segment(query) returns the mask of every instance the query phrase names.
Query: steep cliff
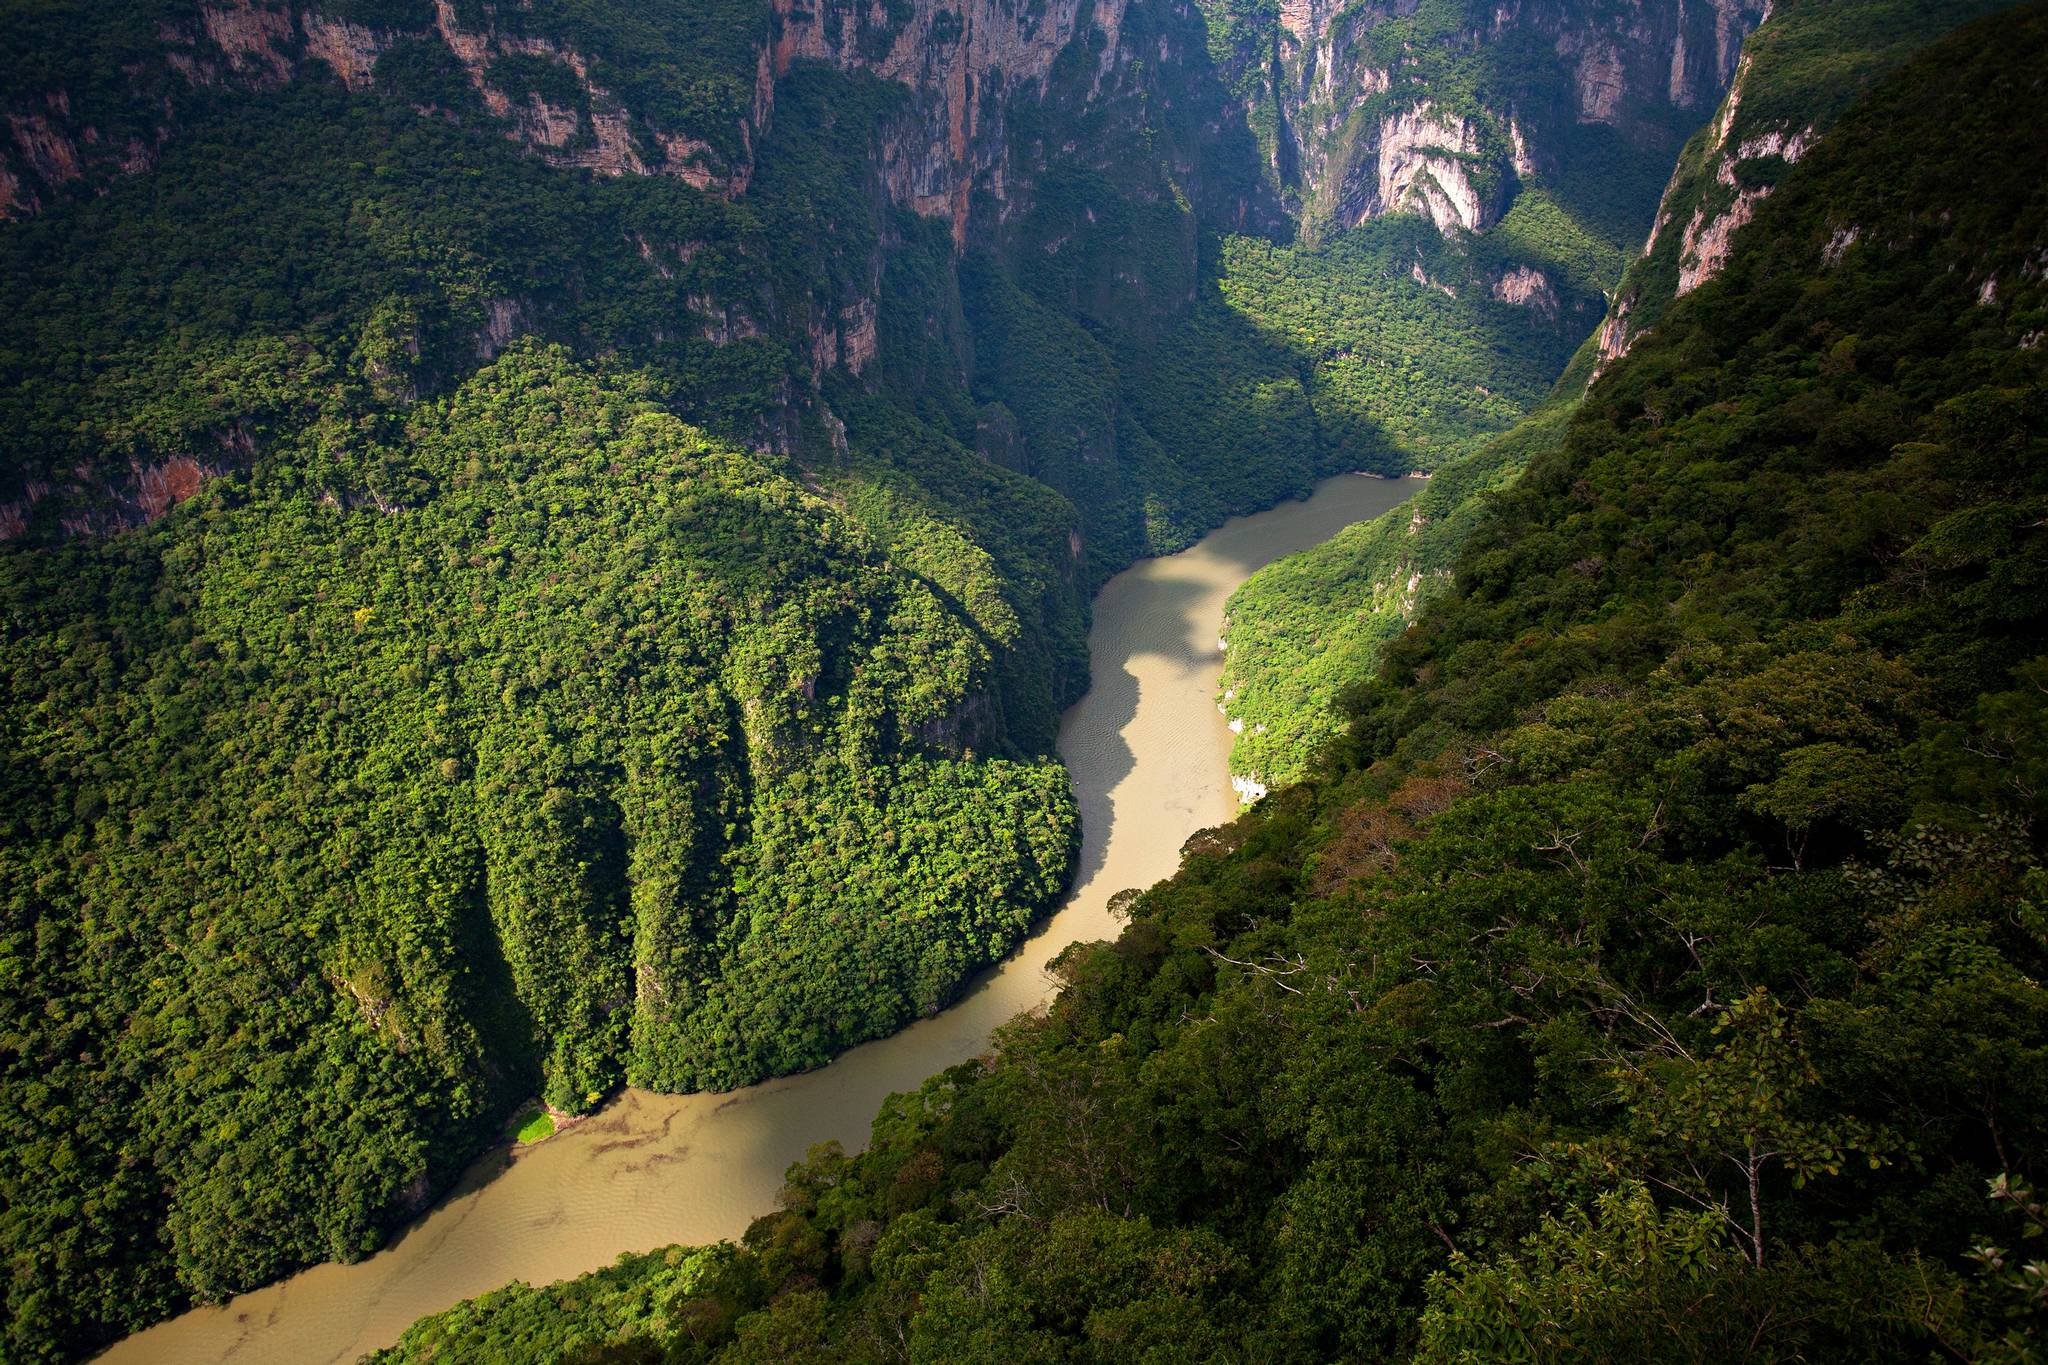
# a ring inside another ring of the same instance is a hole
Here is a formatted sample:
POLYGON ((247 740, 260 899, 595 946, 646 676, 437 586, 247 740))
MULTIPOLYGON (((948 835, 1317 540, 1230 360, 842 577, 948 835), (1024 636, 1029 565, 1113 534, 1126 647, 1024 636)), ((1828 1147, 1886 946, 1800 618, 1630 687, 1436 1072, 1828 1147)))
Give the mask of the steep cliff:
MULTIPOLYGON (((1790 167, 1802 158, 1855 98, 1949 27, 2000 7, 1999 0, 1961 0, 1938 6, 1903 0, 1791 0, 1777 4, 1771 20, 1744 49, 1735 77, 1712 121, 1688 143, 1662 196, 1648 239, 1627 272, 1593 341, 1593 373, 1625 354, 1676 299, 1717 275, 1729 257, 1736 235, 1790 167)), ((1845 223, 1838 251, 1853 243, 1856 227, 1845 223)))
MULTIPOLYGON (((1232 600, 1231 656, 1220 689, 1230 714, 1245 723, 1231 763, 1246 792, 1262 793, 1303 776, 1317 748, 1345 729, 1338 698, 1419 615, 1432 595, 1450 589, 1450 570, 1490 498, 1560 439, 1587 384, 1628 350, 1672 304, 1717 276, 1746 225, 1785 175, 1816 147, 1853 99, 1948 30, 1998 5, 1944 0, 1781 0, 1743 48, 1735 81, 1714 117, 1687 145, 1668 183, 1648 239, 1594 331, 1543 408, 1504 436, 1440 468, 1432 485, 1394 516, 1348 530, 1318 548, 1257 574, 1232 600)), ((1843 220, 1821 248, 1827 265, 1837 265, 1865 234, 1864 226, 1843 220)), ((1527 275, 1503 276, 1497 287, 1542 304, 1527 275)))
POLYGON ((745 186, 752 137, 768 114, 773 85, 747 68, 765 67, 771 15, 752 2, 665 7, 635 25, 594 24, 572 5, 497 6, 447 0, 354 0, 310 7, 271 0, 221 0, 217 3, 107 7, 61 4, 10 17, 23 35, 6 71, 8 140, 0 140, 0 217, 31 214, 68 189, 146 171, 192 115, 220 93, 273 90, 291 81, 327 74, 353 92, 388 86, 442 113, 455 113, 465 87, 512 137, 552 163, 612 174, 669 173, 699 186, 737 193, 745 186), (634 64, 686 53, 674 80, 650 81, 635 75, 634 64), (99 49, 90 64, 66 66, 49 61, 78 45, 80 30, 92 31, 99 49))
POLYGON ((1269 177, 1314 235, 1390 213, 1425 212, 1440 230, 1482 231, 1498 220, 1524 180, 1552 176, 1591 154, 1642 151, 1669 164, 1662 140, 1689 132, 1699 110, 1715 102, 1732 74, 1743 39, 1767 8, 1762 0, 1714 0, 1710 3, 1580 4, 1541 0, 1504 5, 1428 0, 1345 6, 1314 0, 1285 0, 1276 11, 1214 0, 1205 4, 1213 49, 1221 48, 1232 85, 1260 131, 1269 177))
POLYGON ((6 543, 4 927, 8 1098, 48 1143, 9 1156, 10 1348, 61 1353, 319 1257, 361 1255, 487 1140, 517 1088, 585 1108, 618 1082, 715 1087, 812 1064, 939 1004, 1058 890, 1073 824, 1050 753, 1060 710, 1085 684, 1085 602, 1106 575, 1344 467, 1398 473, 1451 461, 1514 423, 1554 381, 1644 228, 1685 106, 1617 57, 1583 93, 1544 11, 1471 28, 1465 11, 1420 7, 1362 26, 1389 98, 1359 112, 1371 152, 1323 187, 1355 198, 1356 225, 1323 224, 1276 161, 1212 13, 1179 1, 849 5, 332 0, 328 4, 9 1, 0 272, 0 529, 6 543), (1479 97, 1532 51, 1514 107, 1479 97))

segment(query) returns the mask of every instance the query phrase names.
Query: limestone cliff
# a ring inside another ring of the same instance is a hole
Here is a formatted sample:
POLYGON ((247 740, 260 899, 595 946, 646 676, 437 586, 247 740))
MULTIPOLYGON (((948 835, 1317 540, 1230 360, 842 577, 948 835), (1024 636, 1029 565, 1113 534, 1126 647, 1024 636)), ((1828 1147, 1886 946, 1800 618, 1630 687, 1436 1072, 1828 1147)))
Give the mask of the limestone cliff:
POLYGON ((1742 42, 1765 9, 1765 0, 1647 0, 1626 4, 1531 0, 1482 5, 1393 0, 1346 6, 1327 0, 1283 0, 1272 35, 1254 21, 1231 17, 1226 0, 1205 0, 1213 30, 1232 51, 1234 86, 1264 140, 1270 174, 1311 233, 1351 226, 1367 218, 1406 212, 1425 214, 1441 230, 1482 231, 1500 218, 1522 178, 1555 168, 1583 130, 1605 128, 1634 141, 1689 123, 1685 113, 1716 101, 1732 75, 1742 42))
POLYGON ((1667 268, 1661 272, 1635 269, 1616 296, 1595 340, 1601 369, 1626 352, 1668 303, 1713 278, 1728 259, 1734 234, 1751 220, 1759 203, 1770 193, 1776 168, 1798 162, 1815 137, 1814 125, 1753 127, 1742 122, 1744 95, 1753 79, 1753 61, 1744 58, 1722 104, 1703 139, 1687 149, 1664 196, 1643 254, 1667 268))
MULTIPOLYGON (((1946 5, 1890 6, 1878 25, 1871 10, 1845 0, 1783 0, 1745 47, 1737 71, 1712 122, 1689 143, 1672 176, 1641 254, 1625 276, 1594 339, 1593 374, 1627 352, 1673 302, 1717 275, 1728 259, 1736 237, 1788 167, 1802 160, 1852 100, 1946 28, 1998 6, 1998 0, 1955 0, 1946 5), (1829 55, 1825 79, 1815 76, 1816 53, 1829 55)), ((1843 223, 1826 251, 1836 259, 1857 240, 1857 225, 1843 223)))
MULTIPOLYGON (((219 0, 155 24, 153 60, 130 63, 126 108, 102 98, 102 108, 74 110, 70 91, 9 92, 0 149, 0 219, 34 213, 69 182, 147 171, 164 141, 177 133, 182 109, 197 92, 221 88, 259 90, 326 73, 358 92, 377 87, 380 58, 404 45, 427 42, 451 58, 490 115, 505 123, 506 134, 555 164, 610 174, 667 174, 722 193, 742 192, 750 169, 749 135, 764 113, 769 86, 760 85, 762 103, 723 128, 682 127, 633 107, 594 73, 593 59, 570 42, 510 26, 491 5, 467 23, 453 0, 422 4, 419 28, 377 27, 324 15, 319 8, 265 0, 219 0), (101 123, 134 123, 139 113, 148 131, 117 140, 108 136, 101 123), (535 63, 555 77, 536 89, 529 73, 535 63)), ((765 67, 770 15, 762 11, 757 44, 765 67)), ((507 20, 525 10, 508 6, 507 20)))

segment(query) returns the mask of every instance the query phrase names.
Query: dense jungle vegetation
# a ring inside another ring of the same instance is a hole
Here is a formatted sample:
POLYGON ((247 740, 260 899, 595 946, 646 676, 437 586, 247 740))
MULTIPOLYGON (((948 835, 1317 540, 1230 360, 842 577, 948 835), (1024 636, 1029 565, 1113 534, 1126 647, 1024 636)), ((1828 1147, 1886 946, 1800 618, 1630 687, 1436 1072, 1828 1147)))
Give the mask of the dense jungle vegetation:
MULTIPOLYGON (((1537 455, 1556 447, 1596 365, 1596 340, 1588 338, 1569 361, 1554 354, 1534 374, 1563 372, 1535 418, 1492 440, 1466 442, 1434 468, 1431 485, 1395 513, 1346 530, 1321 546, 1263 569, 1234 594, 1228 612, 1229 663, 1219 688, 1231 716, 1244 723, 1232 755, 1232 770, 1275 788, 1303 777, 1316 749, 1344 732, 1348 723, 1336 702, 1348 683, 1375 668, 1381 650, 1413 622, 1424 601, 1447 585, 1452 566, 1483 511, 1487 496, 1511 483, 1537 455)), ((2002 0, 1808 0, 1784 7, 1745 44, 1740 92, 1687 146, 1661 205, 1651 245, 1624 275, 1616 266, 1589 278, 1621 283, 1614 312, 1637 334, 1647 330, 1677 296, 1683 227, 1698 215, 1725 212, 1739 187, 1772 185, 1785 174, 1788 132, 1806 143, 1825 131, 1853 98, 1956 24, 1999 8, 2002 0)), ((1549 202, 1541 191, 1521 195, 1503 223, 1481 241, 1507 241, 1520 214, 1547 218, 1549 202)), ((1568 279, 1553 244, 1544 256, 1552 275, 1568 279)), ((1437 401, 1426 387, 1413 390, 1426 404, 1437 401)), ((1525 408, 1527 388, 1511 391, 1525 408)))
MULTIPOLYGON (((262 58, 220 47, 181 0, 1 5, 0 84, 100 129, 80 180, 42 188, 41 213, 0 227, 0 739, 0 1093, 22 1132, 0 1152, 0 1238, 8 1263, 5 1353, 66 1359, 184 1306, 377 1247, 534 1098, 580 1113, 620 1086, 725 1087, 808 1066, 941 1006, 1060 894, 1075 845, 1073 803, 1051 749, 1060 711, 1085 684, 1085 602, 1106 575, 1343 468, 1428 465, 1508 425, 1541 394, 1592 317, 1621 245, 1535 198, 1495 241, 1449 245, 1389 221, 1314 248, 1248 236, 1201 206, 1257 191, 1250 142, 1216 141, 1204 70, 1161 69, 1158 101, 1097 102, 1085 64, 1061 66, 1041 105, 1016 112, 1020 146, 1056 127, 1085 151, 1040 166, 1015 224, 957 256, 944 226, 888 205, 872 157, 907 93, 872 77, 800 63, 777 83, 773 130, 744 150, 736 134, 768 16, 747 4, 453 6, 469 32, 496 22, 528 49, 490 61, 493 90, 568 112, 571 155, 595 145, 588 75, 629 109, 632 137, 685 126, 720 158, 753 157, 744 195, 549 165, 510 139, 417 0, 348 0, 322 12, 393 36, 354 92, 309 60, 280 82, 262 58), (1490 277, 1521 262, 1556 275, 1561 314, 1493 300, 1490 277), (872 312, 876 358, 858 375, 826 338, 872 312), (91 158, 138 138, 155 148, 149 173, 119 176, 91 158), (165 64, 175 34, 203 81, 165 64)), ((1129 42, 1181 42, 1186 15, 1139 4, 1125 18, 1129 42)))
POLYGON ((994 1053, 886 1104, 863 1155, 818 1149, 740 1245, 658 1252, 560 1286, 509 1288, 418 1324, 384 1361, 1227 1360, 2037 1360, 2048 1311, 2038 1253, 2048 1116, 2048 882, 2039 859, 2048 752, 2048 286, 2040 266, 2048 199, 2038 178, 1980 171, 2047 162, 2048 8, 2032 4, 1944 39, 1858 100, 1758 209, 1721 278, 1689 294, 1559 422, 1563 430, 1478 517, 1442 594, 1344 699, 1351 726, 1301 783, 1190 843, 1181 874, 1138 897, 1120 940, 1071 949, 1056 1005, 1005 1030, 994 1053))

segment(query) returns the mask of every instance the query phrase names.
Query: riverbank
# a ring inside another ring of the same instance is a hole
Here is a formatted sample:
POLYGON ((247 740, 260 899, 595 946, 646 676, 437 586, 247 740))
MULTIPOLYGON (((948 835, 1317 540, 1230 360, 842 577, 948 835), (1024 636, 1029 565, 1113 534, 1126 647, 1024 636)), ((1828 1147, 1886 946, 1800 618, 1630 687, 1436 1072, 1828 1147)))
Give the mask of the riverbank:
POLYGON ((1073 941, 1113 936, 1118 927, 1107 908, 1113 893, 1170 876, 1188 835, 1234 817, 1239 804, 1225 769, 1231 734, 1215 708, 1218 626, 1229 595, 1256 569, 1394 507, 1422 486, 1419 481, 1344 474, 1320 484, 1311 498, 1230 521, 1181 554, 1142 562, 1111 580, 1097 596, 1090 638, 1091 690, 1064 716, 1058 745, 1079 799, 1084 837, 1072 893, 1061 909, 949 1009, 810 1072, 723 1094, 665 1095, 631 1089, 573 1128, 519 1150, 501 1148, 479 1161, 446 1199, 375 1256, 354 1265, 325 1264, 216 1308, 197 1309, 129 1338, 100 1358, 115 1365, 187 1365, 343 1362, 393 1342, 415 1319, 516 1280, 543 1284, 606 1265, 622 1252, 735 1237, 772 1203, 786 1167, 818 1141, 862 1147, 881 1099, 982 1051, 993 1028, 1050 996, 1049 962, 1073 941))

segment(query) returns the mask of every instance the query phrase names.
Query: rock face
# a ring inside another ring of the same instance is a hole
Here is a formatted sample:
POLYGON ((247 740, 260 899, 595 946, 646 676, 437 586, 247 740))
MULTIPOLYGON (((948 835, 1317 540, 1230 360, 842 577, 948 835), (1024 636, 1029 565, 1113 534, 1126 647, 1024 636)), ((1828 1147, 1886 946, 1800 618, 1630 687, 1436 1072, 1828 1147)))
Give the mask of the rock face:
MULTIPOLYGON (((1054 98, 1100 110, 1122 100, 1142 124, 1135 96, 1186 105, 1185 72, 1208 65, 1201 45, 1207 0, 1169 0, 1133 16, 1131 0, 814 0, 764 0, 750 99, 725 127, 676 127, 619 97, 573 44, 523 31, 507 7, 435 1, 430 29, 384 29, 283 0, 218 0, 157 26, 164 73, 153 138, 114 143, 89 118, 71 118, 66 91, 11 93, 0 148, 0 217, 35 213, 67 181, 147 169, 163 140, 176 132, 179 90, 214 86, 273 87, 316 70, 357 91, 375 87, 378 60, 400 42, 424 39, 445 47, 506 133, 551 162, 609 174, 670 174, 722 195, 745 192, 755 144, 773 120, 777 83, 797 62, 816 61, 902 83, 913 93, 878 152, 884 182, 893 201, 947 223, 964 244, 980 211, 1006 215, 1020 176, 1017 112, 1054 98), (533 59, 561 69, 551 97, 510 87, 495 68, 505 58, 533 59)), ((1430 49, 1466 53, 1504 42, 1550 49, 1546 86, 1497 107, 1432 95, 1442 76, 1415 44, 1379 42, 1382 26, 1413 14, 1416 0, 1341 6, 1330 0, 1285 0, 1273 30, 1249 42, 1258 70, 1225 64, 1224 79, 1270 91, 1272 121, 1267 152, 1272 185, 1311 225, 1342 226, 1389 213, 1422 213, 1442 230, 1481 231, 1500 214, 1514 182, 1555 153, 1557 128, 1579 121, 1628 129, 1665 109, 1716 97, 1764 0, 1644 0, 1615 24, 1584 0, 1512 0, 1494 7, 1473 3, 1457 31, 1433 36, 1430 49)), ((1234 113, 1262 126, 1260 112, 1243 106, 1234 113)), ((155 79, 141 71, 137 95, 155 79)))
POLYGON ((1771 193, 1776 173, 1804 156, 1819 136, 1814 122, 1763 121, 1751 116, 1746 99, 1759 78, 1750 58, 1744 57, 1702 146, 1690 152, 1675 171, 1640 259, 1614 297, 1596 337, 1596 374, 1629 350, 1670 303, 1717 276, 1729 257, 1735 234, 1754 217, 1760 203, 1771 193))
POLYGON ((1556 317, 1559 306, 1558 296, 1544 272, 1523 264, 1512 269, 1495 281, 1492 292, 1497 301, 1530 308, 1548 317, 1556 317))
MULTIPOLYGON (((486 5, 484 27, 466 29, 452 0, 436 0, 434 27, 419 32, 379 28, 326 16, 318 8, 253 0, 223 0, 157 26, 164 71, 174 77, 164 92, 153 143, 110 144, 90 119, 72 119, 67 92, 49 92, 39 100, 9 99, 6 136, 0 139, 0 219, 37 212, 56 188, 83 177, 141 172, 153 166, 156 148, 177 131, 179 94, 210 87, 271 88, 325 70, 353 91, 375 87, 377 60, 401 41, 424 39, 442 44, 455 59, 491 114, 505 121, 507 134, 550 162, 610 174, 667 174, 724 194, 743 192, 751 167, 747 156, 725 157, 692 130, 665 128, 634 111, 591 75, 591 61, 571 45, 501 30, 486 5), (503 89, 493 64, 507 57, 535 59, 560 69, 578 95, 573 104, 555 105, 535 91, 517 99, 503 89)), ((748 140, 758 109, 736 129, 743 149, 748 140)), ((149 82, 151 70, 134 68, 138 90, 149 82)), ((768 13, 762 16, 763 63, 767 57, 768 13)))
POLYGON ((1479 139, 1470 121, 1425 102, 1381 119, 1374 133, 1371 156, 1355 166, 1340 201, 1340 217, 1346 227, 1391 213, 1418 212, 1430 218, 1440 232, 1482 230, 1498 217, 1498 196, 1484 196, 1474 182, 1472 164, 1481 154, 1479 139))
MULTIPOLYGON (((422 32, 379 29, 273 0, 226 0, 159 27, 164 65, 188 87, 273 87, 323 67, 354 91, 374 87, 378 59, 400 41, 425 38, 445 46, 506 132, 552 163, 610 174, 669 174, 723 195, 743 194, 752 171, 752 147, 773 118, 776 82, 800 61, 817 61, 903 83, 914 92, 911 113, 895 121, 881 156, 884 181, 895 201, 923 215, 948 219, 963 243, 975 193, 1004 201, 1009 157, 1005 111, 1020 97, 1043 98, 1056 61, 1081 38, 1090 52, 1080 76, 1092 96, 1113 93, 1114 75, 1128 59, 1119 42, 1126 0, 975 0, 967 5, 924 0, 893 8, 850 0, 764 3, 752 102, 731 129, 665 127, 634 109, 594 78, 589 56, 562 42, 507 31, 485 5, 483 25, 467 28, 453 0, 436 0, 434 27, 422 32), (579 94, 570 105, 508 91, 493 66, 507 56, 536 59, 562 68, 579 94), (716 135, 736 135, 738 154, 719 151, 716 135)), ((147 170, 154 148, 111 156, 93 125, 69 120, 62 91, 7 111, 7 136, 0 140, 0 217, 36 212, 56 186, 94 172, 147 170)), ((156 131, 158 143, 175 132, 176 114, 167 112, 156 131)))
POLYGON ((1017 99, 1043 100, 1056 61, 1084 34, 1092 50, 1071 73, 1094 94, 1115 83, 1126 0, 981 0, 966 4, 913 0, 902 15, 858 0, 828 0, 815 4, 775 0, 776 29, 771 64, 773 77, 785 76, 796 61, 814 60, 903 83, 913 91, 913 113, 894 124, 882 152, 883 179, 894 201, 922 215, 948 219, 956 242, 965 245, 976 192, 1004 201, 1008 163, 1005 112, 1017 99))
MULTIPOLYGON (((802 69, 815 63, 889 84, 861 186, 874 206, 877 242, 866 260, 837 261, 829 277, 747 308, 728 299, 692 298, 695 334, 722 344, 770 333, 790 342, 817 382, 829 373, 879 383, 881 295, 892 205, 943 225, 957 250, 1053 254, 1088 241, 1098 206, 1073 186, 1095 176, 1129 205, 1193 206, 1137 260, 1078 249, 1059 262, 1072 309, 1110 326, 1178 315, 1198 287, 1196 219, 1237 229, 1309 236, 1393 215, 1414 215, 1447 237, 1488 232, 1510 208, 1523 182, 1561 163, 1575 129, 1630 137, 1719 90, 1761 0, 1630 0, 1618 22, 1603 7, 1621 0, 1465 0, 1448 31, 1411 28, 1439 21, 1413 0, 1293 0, 1243 21, 1237 57, 1217 47, 1223 0, 760 0, 757 32, 740 35, 717 60, 720 96, 693 104, 639 84, 631 62, 574 21, 575 7, 542 0, 423 0, 373 7, 271 0, 192 0, 144 32, 153 57, 125 67, 129 103, 110 118, 105 90, 0 93, 0 218, 19 217, 152 166, 190 109, 225 91, 265 92, 305 80, 414 100, 403 72, 424 63, 446 74, 414 107, 490 127, 548 164, 608 176, 665 175, 729 200, 745 197, 781 104, 802 98, 802 69), (1537 73, 1515 81, 1472 81, 1477 69, 1537 73), (1058 197, 1039 193, 1052 167, 1064 177, 1058 197)), ((1416 263, 1418 282, 1452 295, 1477 289, 1554 319, 1566 284, 1529 269, 1449 284, 1416 263)), ((546 320, 529 300, 492 299, 473 352, 484 360, 546 320)), ((1687 249, 1710 267, 1735 218, 1688 225, 1687 249)), ((143 495, 139 483, 107 491, 130 514, 146 518, 175 500, 143 495)), ((668 246, 637 240, 642 257, 666 272, 668 246)), ((689 19, 668 0, 653 7, 663 25, 689 19)), ((195 468, 236 464, 201 451, 195 468)))
POLYGON ((1717 186, 1733 192, 1733 199, 1718 194, 1700 204, 1687 224, 1681 240, 1679 277, 1675 293, 1681 296, 1718 274, 1728 258, 1733 233, 1752 219, 1759 202, 1771 192, 1771 183, 1747 185, 1737 176, 1740 163, 1776 160, 1788 165, 1798 162, 1814 140, 1814 129, 1809 125, 1790 132, 1777 127, 1746 137, 1730 149, 1732 123, 1741 103, 1742 88, 1740 83, 1732 87, 1724 108, 1714 125, 1714 140, 1709 154, 1717 186))
POLYGON ((1484 231, 1506 210, 1518 180, 1553 165, 1577 128, 1604 125, 1633 138, 1671 125, 1673 114, 1716 100, 1732 76, 1743 39, 1766 10, 1766 0, 1649 0, 1616 9, 1566 0, 1515 0, 1466 6, 1463 21, 1446 32, 1412 0, 1343 6, 1331 0, 1282 0, 1274 42, 1244 41, 1234 88, 1270 105, 1269 170, 1311 234, 1392 213, 1422 213, 1442 231, 1484 231), (1454 67, 1457 60, 1484 68, 1495 51, 1505 58, 1478 87, 1454 67))

